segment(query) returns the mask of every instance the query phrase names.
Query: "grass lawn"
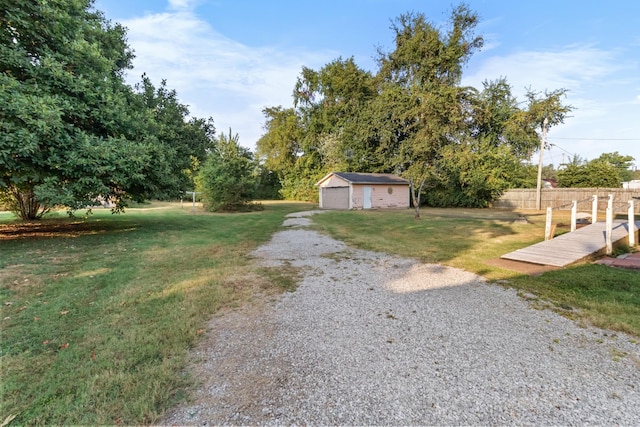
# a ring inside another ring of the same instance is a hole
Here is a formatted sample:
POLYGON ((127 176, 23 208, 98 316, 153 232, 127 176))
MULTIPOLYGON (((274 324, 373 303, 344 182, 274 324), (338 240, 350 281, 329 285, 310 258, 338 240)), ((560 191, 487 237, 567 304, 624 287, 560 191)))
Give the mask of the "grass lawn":
MULTIPOLYGON (((263 212, 232 214, 192 213, 190 205, 153 204, 118 216, 99 210, 87 219, 67 219, 63 213, 36 224, 21 224, 7 214, 0 214, 1 394, 0 423, 15 415, 11 425, 90 424, 147 424, 157 422, 165 410, 184 398, 195 380, 185 373, 188 352, 206 331, 207 322, 219 309, 247 302, 266 294, 295 288, 290 270, 257 268, 246 255, 279 229, 286 213, 309 209, 312 205, 287 203, 266 204, 263 212)), ((330 212, 314 217, 315 227, 357 247, 460 267, 535 296, 541 306, 548 306, 595 325, 640 335, 640 272, 621 270, 587 263, 533 277, 489 265, 486 261, 543 239, 545 215, 526 213, 529 223, 515 223, 518 213, 492 210, 422 209, 423 220, 415 221, 411 210, 330 212)))
MULTIPOLYGON (((329 212, 313 218, 317 228, 356 247, 415 258, 425 262, 434 262, 464 269, 482 275, 491 281, 515 288, 536 298, 540 307, 554 308, 566 315, 599 327, 621 331, 640 336, 640 272, 613 268, 586 262, 555 271, 549 271, 537 276, 531 276, 494 266, 486 262, 509 252, 542 241, 544 234, 545 214, 536 212, 515 212, 485 209, 421 209, 422 220, 415 220, 411 210, 329 212), (525 216, 529 223, 513 222, 521 216, 525 216)), ((569 225, 569 212, 554 213, 554 220, 569 225)), ((555 234, 569 231, 559 227, 555 234)))
POLYGON ((191 213, 190 205, 154 204, 145 209, 128 209, 124 215, 111 215, 109 211, 97 210, 87 219, 70 220, 62 213, 36 224, 25 225, 4 214, 0 218, 0 262, 1 344, 0 360, 2 372, 0 424, 9 417, 16 416, 11 425, 143 424, 156 422, 165 409, 184 397, 185 389, 194 381, 183 373, 187 354, 205 331, 208 319, 220 308, 251 300, 257 291, 274 292, 291 285, 285 276, 279 281, 278 272, 257 271, 246 254, 266 240, 281 226, 285 213, 308 209, 310 204, 265 204, 265 211, 230 215, 191 213))

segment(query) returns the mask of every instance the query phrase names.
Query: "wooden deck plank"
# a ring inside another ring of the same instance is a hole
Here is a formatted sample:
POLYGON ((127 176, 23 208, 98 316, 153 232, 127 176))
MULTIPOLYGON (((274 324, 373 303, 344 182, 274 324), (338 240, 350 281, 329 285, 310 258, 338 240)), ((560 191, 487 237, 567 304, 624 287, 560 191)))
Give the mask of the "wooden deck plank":
POLYGON ((573 256, 570 260, 561 258, 555 258, 542 254, 511 254, 508 258, 503 257, 501 258, 517 261, 533 263, 534 264, 549 265, 561 267, 565 266, 570 261, 576 259, 573 256))
MULTIPOLYGON (((520 249, 504 255, 500 258, 511 260, 561 267, 566 266, 584 259, 593 254, 605 249, 606 245, 605 236, 605 222, 597 222, 570 233, 566 233, 551 240, 540 242, 525 248, 520 249)), ((613 225, 612 239, 614 243, 627 237, 628 225, 626 221, 616 220, 613 225)), ((635 230, 640 229, 640 221, 636 221, 635 230)))
POLYGON ((534 248, 530 248, 518 250, 519 253, 528 254, 537 254, 544 253, 555 256, 564 256, 572 256, 571 254, 593 253, 598 251, 605 247, 603 245, 590 245, 592 246, 570 247, 564 247, 560 248, 548 247, 540 248, 542 247, 534 248))

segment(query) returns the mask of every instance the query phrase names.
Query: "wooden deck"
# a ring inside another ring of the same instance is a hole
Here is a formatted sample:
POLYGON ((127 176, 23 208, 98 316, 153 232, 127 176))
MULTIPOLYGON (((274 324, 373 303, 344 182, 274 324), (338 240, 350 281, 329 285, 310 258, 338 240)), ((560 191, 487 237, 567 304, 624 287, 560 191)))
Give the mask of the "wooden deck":
MULTIPOLYGON (((605 249, 606 245, 605 238, 605 222, 603 221, 580 228, 573 232, 567 233, 550 240, 541 242, 525 248, 504 255, 500 258, 511 260, 560 267, 566 266, 584 259, 605 249)), ((616 220, 613 224, 612 242, 614 243, 628 236, 628 221, 616 220)), ((640 229, 640 221, 635 221, 635 230, 640 229)))

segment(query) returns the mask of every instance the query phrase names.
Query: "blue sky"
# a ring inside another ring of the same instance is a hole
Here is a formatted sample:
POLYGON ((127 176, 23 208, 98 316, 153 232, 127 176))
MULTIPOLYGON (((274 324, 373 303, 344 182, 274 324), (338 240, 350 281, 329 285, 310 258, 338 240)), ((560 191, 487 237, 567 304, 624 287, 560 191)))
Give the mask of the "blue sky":
MULTIPOLYGON (((133 85, 144 71, 157 84, 164 78, 196 117, 213 117, 219 133, 226 133, 230 127, 239 134, 241 144, 252 149, 264 130, 263 108, 280 105, 290 108, 295 81, 304 65, 317 70, 338 57, 354 57, 358 66, 375 72, 377 47, 389 52, 393 45, 393 35, 389 27, 393 19, 406 12, 422 12, 435 25, 445 27, 454 1, 448 0, 271 0, 96 0, 95 7, 104 12, 107 18, 128 27, 128 42, 137 55, 127 80, 133 85)), ((633 0, 520 0, 476 0, 466 2, 481 18, 476 32, 485 38, 485 47, 474 55, 466 67, 462 83, 480 88, 482 81, 506 77, 518 99, 523 101, 526 87, 541 92, 564 88, 569 90, 566 102, 576 108, 564 124, 551 129, 548 138, 553 147, 544 153, 544 164, 558 164, 576 154, 589 161, 608 151, 633 156, 640 168, 640 2, 633 0)))

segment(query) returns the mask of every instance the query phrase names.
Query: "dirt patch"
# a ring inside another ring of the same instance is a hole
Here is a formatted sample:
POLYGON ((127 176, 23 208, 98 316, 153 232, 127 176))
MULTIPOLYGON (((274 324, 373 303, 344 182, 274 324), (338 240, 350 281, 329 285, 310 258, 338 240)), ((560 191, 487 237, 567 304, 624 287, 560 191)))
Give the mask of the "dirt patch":
POLYGON ((78 237, 82 235, 102 234, 115 231, 127 231, 127 229, 122 229, 118 230, 113 224, 92 222, 77 222, 53 222, 33 223, 35 222, 24 223, 8 224, 0 226, 0 240, 10 240, 53 237, 78 237))
POLYGON ((235 309, 225 309, 209 322, 207 335, 194 352, 188 373, 201 382, 190 405, 182 405, 165 415, 162 424, 175 425, 204 420, 225 420, 226 423, 241 424, 247 419, 260 419, 265 416, 264 408, 274 407, 277 400, 277 385, 283 385, 287 382, 283 359, 272 355, 265 355, 264 350, 270 348, 277 331, 277 323, 273 315, 275 295, 257 295, 251 303, 235 309), (270 372, 265 372, 262 360, 269 356, 270 372), (237 345, 243 342, 247 345, 237 345))
POLYGON ((503 259, 501 258, 486 260, 485 264, 501 268, 526 274, 534 276, 539 275, 546 272, 560 269, 560 267, 550 266, 517 261, 503 259))
POLYGON ((28 266, 21 264, 17 264, 15 265, 8 265, 0 269, 0 287, 16 293, 17 296, 26 295, 34 289, 42 286, 43 282, 42 278, 37 275, 32 274, 28 266))

